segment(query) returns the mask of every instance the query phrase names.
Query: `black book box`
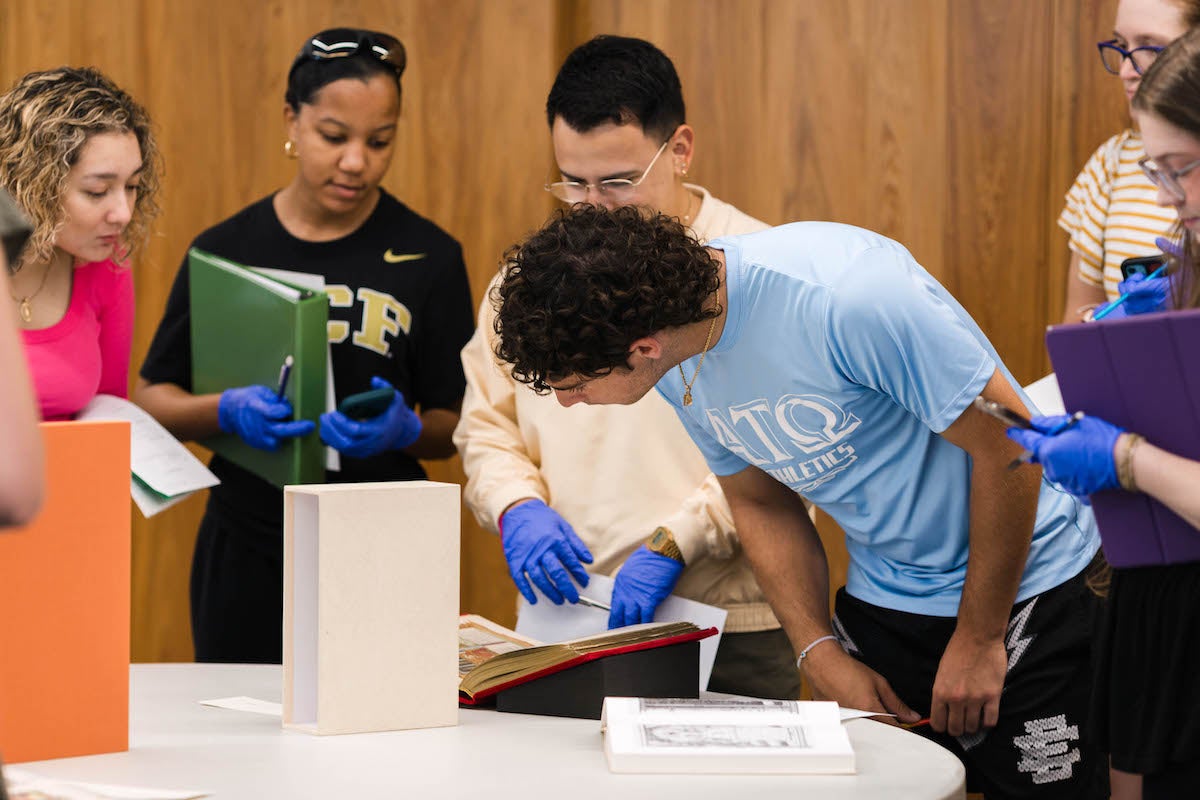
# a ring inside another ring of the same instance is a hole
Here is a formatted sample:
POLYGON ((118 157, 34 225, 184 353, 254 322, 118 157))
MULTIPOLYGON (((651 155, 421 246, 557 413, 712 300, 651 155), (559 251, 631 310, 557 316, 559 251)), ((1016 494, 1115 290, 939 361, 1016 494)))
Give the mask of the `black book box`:
POLYGON ((611 696, 668 698, 697 698, 699 694, 699 640, 643 650, 606 656, 511 687, 496 694, 496 706, 499 711, 600 720, 604 697, 611 696))

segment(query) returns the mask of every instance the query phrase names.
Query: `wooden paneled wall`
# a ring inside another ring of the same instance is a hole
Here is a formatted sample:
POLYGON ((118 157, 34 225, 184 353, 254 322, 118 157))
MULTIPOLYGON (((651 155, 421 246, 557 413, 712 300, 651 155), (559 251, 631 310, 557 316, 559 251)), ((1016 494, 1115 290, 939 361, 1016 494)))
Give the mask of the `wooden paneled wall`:
MULTIPOLYGON (((66 63, 98 65, 145 104, 155 121, 166 163, 164 210, 146 254, 136 266, 138 305, 133 362, 140 365, 184 250, 194 234, 288 181, 292 165, 283 157, 282 99, 286 68, 305 35, 326 27, 353 25, 387 30, 403 38, 409 55, 400 143, 385 186, 462 241, 478 301, 505 246, 539 223, 553 206, 540 187, 553 162, 542 106, 558 64, 572 47, 601 31, 641 36, 661 46, 678 66, 697 139, 694 175, 718 196, 769 222, 827 218, 872 228, 902 241, 973 313, 1023 383, 1044 374, 1043 327, 1060 315, 1067 258, 1064 237, 1054 225, 1064 191, 1093 148, 1125 123, 1121 89, 1098 65, 1093 43, 1112 27, 1114 0, 602 0, 106 0, 0 0, 0 87, 27 71, 66 63)), ((204 498, 196 497, 146 522, 134 513, 133 659, 185 660, 191 657, 187 610, 188 565, 204 498)), ((464 514, 462 608, 511 623, 514 595, 497 544, 464 514)), ((462 480, 456 460, 430 466, 435 479, 462 480)), ((826 531, 835 574, 844 570, 844 555, 833 531, 826 531)))

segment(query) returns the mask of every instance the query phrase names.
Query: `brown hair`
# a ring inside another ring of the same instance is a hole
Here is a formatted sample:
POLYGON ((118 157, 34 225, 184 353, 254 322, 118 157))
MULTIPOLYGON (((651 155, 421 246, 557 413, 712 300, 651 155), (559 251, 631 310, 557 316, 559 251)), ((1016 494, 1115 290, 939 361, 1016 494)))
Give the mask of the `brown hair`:
POLYGON ((131 220, 122 235, 123 256, 133 255, 144 244, 150 223, 159 211, 158 201, 161 161, 146 111, 106 76, 92 68, 65 67, 24 75, 0 100, 0 186, 8 191, 35 228, 24 251, 23 262, 45 261, 52 256, 55 238, 63 224, 62 201, 68 175, 90 137, 101 132, 133 133, 139 143, 143 165, 131 220))
POLYGON ((1177 4, 1180 6, 1183 20, 1187 28, 1192 28, 1200 24, 1200 0, 1178 0, 1177 4))
MULTIPOLYGON (((1131 105, 1134 110, 1156 116, 1200 141, 1200 28, 1192 28, 1163 51, 1143 76, 1131 105)), ((1179 276, 1172 282, 1175 308, 1200 307, 1200 241, 1178 223, 1171 233, 1171 238, 1180 242, 1179 253, 1168 253, 1170 272, 1179 276)))

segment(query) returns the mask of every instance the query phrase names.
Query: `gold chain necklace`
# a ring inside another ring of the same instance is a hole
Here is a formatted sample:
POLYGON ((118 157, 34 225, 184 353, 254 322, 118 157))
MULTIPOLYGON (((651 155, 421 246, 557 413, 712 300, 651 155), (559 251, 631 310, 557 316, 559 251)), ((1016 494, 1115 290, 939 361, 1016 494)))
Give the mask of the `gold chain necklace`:
POLYGON ((682 224, 686 227, 690 224, 692 217, 692 212, 693 196, 691 192, 687 192, 688 200, 686 210, 687 212, 682 219, 682 224))
POLYGON ((55 261, 51 260, 47 265, 43 273, 42 279, 38 287, 33 293, 18 299, 10 294, 14 302, 18 303, 18 309, 22 320, 27 324, 31 322, 33 317, 31 302, 42 290, 46 284, 49 273, 53 267, 55 261))
POLYGON ((687 381, 681 362, 678 367, 684 385, 683 404, 685 407, 691 405, 693 401, 692 392, 692 387, 697 379, 704 362, 706 354, 710 346, 711 340, 715 327, 717 316, 714 316, 711 321, 703 348, 696 370, 693 375, 691 381, 687 381))

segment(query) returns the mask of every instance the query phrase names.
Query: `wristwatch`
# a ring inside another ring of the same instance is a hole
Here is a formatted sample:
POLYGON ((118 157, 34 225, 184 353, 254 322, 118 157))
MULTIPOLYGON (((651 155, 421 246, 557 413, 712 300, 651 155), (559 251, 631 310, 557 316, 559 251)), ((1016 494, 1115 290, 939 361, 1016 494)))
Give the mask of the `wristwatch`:
POLYGON ((669 529, 659 526, 647 541, 646 546, 650 551, 670 558, 677 561, 681 564, 685 564, 685 560, 679 547, 669 529))

